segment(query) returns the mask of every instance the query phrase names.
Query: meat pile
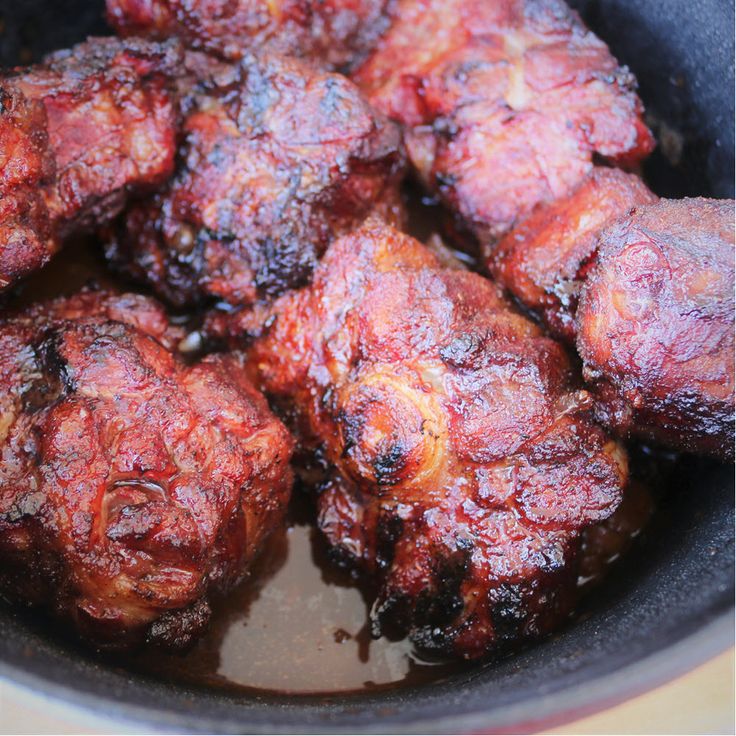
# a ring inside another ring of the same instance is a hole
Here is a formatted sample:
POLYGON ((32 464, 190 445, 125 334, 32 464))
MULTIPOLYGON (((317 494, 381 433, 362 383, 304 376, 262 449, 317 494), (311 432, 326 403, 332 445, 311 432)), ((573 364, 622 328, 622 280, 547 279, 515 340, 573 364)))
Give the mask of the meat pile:
POLYGON ((204 630, 212 594, 225 593, 244 578, 267 537, 285 522, 294 468, 311 488, 317 523, 335 561, 373 582, 372 633, 407 633, 419 648, 475 659, 558 628, 578 603, 580 576, 625 546, 626 532, 644 517, 637 482, 630 480, 626 444, 635 441, 731 461, 734 447, 734 202, 723 199, 660 200, 637 174, 654 145, 632 75, 562 0, 108 0, 108 17, 120 38, 94 38, 32 66, 0 72, 0 284, 5 304, 0 323, 0 589, 8 598, 47 607, 97 647, 186 646, 204 630), (92 232, 124 289, 95 289, 18 308, 16 294, 71 237, 92 232), (433 237, 433 249, 407 234, 406 175, 446 208, 446 243, 476 253, 479 273, 472 273, 433 237), (129 293, 134 283, 157 297, 129 293), (201 339, 188 339, 184 321, 201 339))

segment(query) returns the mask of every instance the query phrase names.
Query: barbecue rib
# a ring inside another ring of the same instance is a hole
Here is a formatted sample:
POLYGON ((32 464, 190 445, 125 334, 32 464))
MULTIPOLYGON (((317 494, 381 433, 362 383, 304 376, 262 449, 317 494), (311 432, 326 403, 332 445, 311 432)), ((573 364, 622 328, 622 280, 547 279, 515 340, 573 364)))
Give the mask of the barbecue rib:
POLYGON ((684 199, 639 207, 600 235, 597 263, 584 283, 577 315, 577 346, 584 363, 584 374, 596 397, 599 418, 623 436, 633 436, 681 450, 732 459, 734 448, 734 200, 684 199))
POLYGON ((151 284, 158 293, 177 306, 219 299, 234 305, 248 304, 304 283, 329 241, 360 223, 372 211, 378 210, 390 219, 401 219, 398 182, 403 166, 398 129, 369 107, 353 84, 340 75, 319 71, 296 59, 267 54, 249 57, 236 65, 204 64, 196 71, 200 79, 184 96, 183 106, 188 109, 176 177, 161 194, 132 208, 113 231, 107 250, 111 262, 134 277, 151 284))
POLYGON ((484 249, 485 265, 496 280, 505 287, 528 308, 538 313, 552 334, 568 342, 575 342, 574 320, 581 284, 595 259, 597 238, 605 226, 628 214, 635 205, 654 203, 658 199, 637 176, 614 169, 596 167, 569 196, 538 207, 496 245, 484 249))
POLYGON ((208 592, 226 589, 242 578, 264 538, 282 521, 290 493, 290 439, 283 425, 270 413, 263 398, 244 378, 239 355, 208 358, 195 366, 185 366, 170 351, 180 337, 156 302, 141 296, 83 292, 76 296, 39 305, 0 322, 0 452, 0 590, 11 599, 45 606, 74 625, 82 636, 99 647, 121 648, 147 641, 174 647, 184 646, 200 633, 209 616, 208 592))
POLYGON ((507 305, 495 286, 478 275, 442 266, 434 255, 415 240, 375 220, 333 244, 318 267, 310 287, 281 297, 270 309, 211 316, 208 327, 215 334, 255 338, 246 356, 255 381, 291 416, 304 448, 322 459, 326 479, 318 496, 319 524, 338 558, 375 578, 380 589, 373 611, 374 634, 391 625, 408 632, 420 646, 466 657, 478 657, 507 641, 539 635, 555 627, 574 605, 577 556, 582 529, 609 516, 617 508, 627 476, 626 453, 589 419, 590 396, 572 385, 573 371, 562 348, 507 305))
POLYGON ((420 178, 456 213, 462 226, 472 231, 483 245, 493 243, 538 205, 569 195, 592 170, 594 157, 631 168, 652 149, 653 139, 641 119, 642 105, 635 94, 635 78, 617 63, 604 43, 584 28, 576 13, 561 0, 398 0, 393 24, 353 77, 377 108, 404 125, 408 154, 420 178))
POLYGON ((0 77, 0 290, 45 264, 66 236, 96 226, 119 213, 129 192, 149 190, 161 184, 173 171, 176 125, 175 105, 168 90, 170 77, 178 68, 182 58, 177 45, 99 38, 51 55, 40 65, 15 70, 0 77))
POLYGON ((310 58, 334 69, 352 65, 370 50, 389 23, 392 0, 107 0, 108 18, 112 26, 123 35, 141 35, 161 39, 177 35, 191 48, 216 54, 226 59, 237 60, 250 51, 266 48, 282 53, 310 58))

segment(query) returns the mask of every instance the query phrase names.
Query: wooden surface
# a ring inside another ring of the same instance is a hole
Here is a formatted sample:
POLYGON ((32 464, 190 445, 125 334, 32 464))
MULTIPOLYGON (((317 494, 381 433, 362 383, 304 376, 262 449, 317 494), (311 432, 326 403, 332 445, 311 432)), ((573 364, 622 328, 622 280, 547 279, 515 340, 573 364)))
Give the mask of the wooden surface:
MULTIPOLYGON (((655 690, 601 713, 547 732, 554 734, 733 734, 735 729, 734 716, 734 650, 732 649, 684 676, 655 690)), ((41 734, 142 733, 136 729, 88 717, 80 718, 79 714, 55 703, 22 693, 11 685, 0 682, 0 733, 41 734)))

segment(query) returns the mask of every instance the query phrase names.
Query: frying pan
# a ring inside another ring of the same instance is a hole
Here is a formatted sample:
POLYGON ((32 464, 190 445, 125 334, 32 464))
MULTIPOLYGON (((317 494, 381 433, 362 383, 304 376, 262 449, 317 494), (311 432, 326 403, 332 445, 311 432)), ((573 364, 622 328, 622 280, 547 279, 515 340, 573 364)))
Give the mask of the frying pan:
MULTIPOLYGON (((78 648, 28 624, 19 613, 0 608, 0 676, 20 686, 83 711, 151 730, 224 732, 467 731, 515 731, 547 727, 615 703, 675 677, 733 642, 734 468, 692 458, 682 458, 673 476, 675 480, 662 499, 654 527, 590 602, 584 616, 553 637, 510 657, 465 671, 434 684, 339 696, 245 695, 178 685, 131 673, 88 656, 78 648)), ((726 0, 584 0, 574 3, 588 23, 635 72, 654 127, 666 142, 647 164, 646 177, 658 193, 666 196, 701 195, 732 197, 734 177, 734 6, 726 0)), ((102 0, 0 0, 0 64, 25 63, 52 49, 69 46, 90 34, 108 33, 102 20, 102 0)))

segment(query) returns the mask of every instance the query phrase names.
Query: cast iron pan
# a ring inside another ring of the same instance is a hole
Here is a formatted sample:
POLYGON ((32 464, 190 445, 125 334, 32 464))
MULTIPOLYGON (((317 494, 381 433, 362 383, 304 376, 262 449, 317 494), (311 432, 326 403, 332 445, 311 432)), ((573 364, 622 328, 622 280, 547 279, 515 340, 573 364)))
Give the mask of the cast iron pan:
MULTIPOLYGON (((233 695, 223 691, 190 688, 150 679, 95 660, 77 648, 27 624, 19 613, 0 609, 0 675, 20 685, 98 715, 161 730, 222 732, 339 731, 510 731, 549 726, 627 698, 695 666, 733 641, 734 468, 685 457, 680 461, 651 530, 588 605, 585 615, 560 633, 516 655, 429 685, 340 696, 233 695)), ((670 144, 662 147, 647 165, 647 179, 659 194, 667 196, 706 195, 732 198, 734 177, 734 7, 726 0, 581 0, 575 3, 589 24, 636 73, 653 126, 670 144)), ((102 0, 0 0, 0 65, 29 61, 50 50, 68 46, 90 34, 108 33, 102 20, 102 0)))

